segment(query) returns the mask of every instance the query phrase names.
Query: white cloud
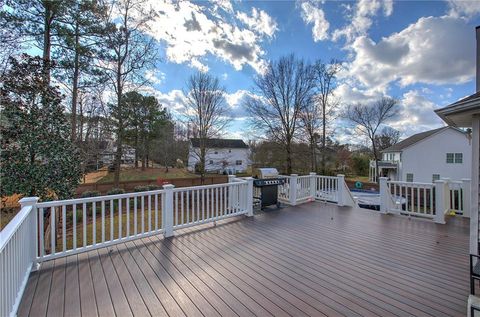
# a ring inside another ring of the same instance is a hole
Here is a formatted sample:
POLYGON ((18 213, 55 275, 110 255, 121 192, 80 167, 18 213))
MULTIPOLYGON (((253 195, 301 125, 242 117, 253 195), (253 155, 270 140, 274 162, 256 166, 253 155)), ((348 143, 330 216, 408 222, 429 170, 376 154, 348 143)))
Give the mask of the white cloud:
POLYGON ((347 64, 348 73, 365 87, 382 91, 386 91, 390 83, 397 80, 403 86, 421 82, 430 84, 463 83, 471 80, 475 74, 475 44, 473 31, 464 19, 457 19, 452 17, 444 16, 442 17, 423 17, 400 32, 392 34, 376 43, 366 36, 359 37, 352 43, 351 47, 354 58, 352 62, 347 64))
POLYGON ((164 82, 165 80, 165 73, 161 72, 161 71, 157 69, 155 70, 147 70, 145 74, 145 78, 149 81, 154 84, 160 84, 164 82))
POLYGON ((413 134, 443 126, 443 122, 434 112, 436 105, 425 97, 417 90, 411 90, 403 94, 400 100, 400 109, 398 117, 394 121, 390 123, 390 126, 400 131, 405 137, 413 134))
POLYGON ((247 13, 241 12, 237 12, 237 18, 255 32, 266 35, 271 38, 278 29, 277 24, 274 19, 269 16, 265 11, 256 9, 257 8, 252 8, 252 14, 250 17, 247 13))
POLYGON ((213 6, 206 3, 194 3, 186 1, 177 2, 169 1, 157 1, 151 0, 150 4, 159 14, 151 24, 149 32, 156 39, 165 44, 167 60, 174 63, 185 63, 202 71, 208 71, 208 65, 206 65, 206 55, 211 54, 231 64, 237 70, 241 70, 245 65, 249 65, 258 72, 262 72, 267 64, 263 58, 265 54, 261 46, 262 42, 267 38, 272 37, 277 29, 275 21, 262 10, 252 10, 252 17, 245 14, 241 15, 243 27, 239 27, 237 21, 231 13, 231 3, 227 1, 215 1, 213 6), (253 22, 260 23, 260 27, 253 22))
POLYGON ((462 0, 461 1, 457 0, 449 0, 448 3, 449 10, 448 14, 454 17, 460 17, 471 18, 479 14, 480 12, 480 1, 476 0, 472 1, 462 0))
POLYGON ((225 95, 225 99, 230 109, 231 114, 232 118, 239 119, 246 118, 248 115, 243 104, 243 101, 244 103, 246 97, 255 97, 255 95, 249 91, 245 90, 236 90, 238 91, 228 94, 225 95))
POLYGON ((328 30, 330 26, 329 22, 326 20, 324 12, 322 9, 315 6, 309 2, 302 2, 301 5, 302 17, 303 21, 307 24, 313 24, 312 31, 313 38, 315 42, 316 42, 328 39, 328 30))
MULTIPOLYGON (((354 13, 347 16, 348 24, 342 28, 334 31, 332 35, 332 38, 335 42, 343 37, 349 42, 362 35, 366 35, 373 22, 371 19, 381 12, 387 17, 391 15, 393 11, 393 0, 359 0, 353 9, 354 13)), ((347 13, 352 9, 347 6, 347 13)))

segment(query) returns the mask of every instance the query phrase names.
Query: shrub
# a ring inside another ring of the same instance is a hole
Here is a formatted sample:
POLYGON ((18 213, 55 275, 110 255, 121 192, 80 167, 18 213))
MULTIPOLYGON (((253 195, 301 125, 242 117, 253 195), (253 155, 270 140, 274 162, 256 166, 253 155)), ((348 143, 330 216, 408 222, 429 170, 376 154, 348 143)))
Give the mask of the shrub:
POLYGON ((138 185, 140 186, 136 186, 134 189, 135 192, 141 192, 150 190, 148 188, 148 186, 142 185, 138 185))
POLYGON ((100 192, 93 190, 91 191, 86 191, 82 193, 80 197, 82 198, 95 197, 100 195, 100 192))
POLYGON ((161 187, 157 185, 153 184, 149 185, 140 185, 135 187, 134 190, 136 192, 150 191, 155 190, 161 189, 161 187))
POLYGON ((107 192, 107 195, 111 195, 122 194, 126 192, 123 189, 119 188, 112 188, 111 190, 107 192))

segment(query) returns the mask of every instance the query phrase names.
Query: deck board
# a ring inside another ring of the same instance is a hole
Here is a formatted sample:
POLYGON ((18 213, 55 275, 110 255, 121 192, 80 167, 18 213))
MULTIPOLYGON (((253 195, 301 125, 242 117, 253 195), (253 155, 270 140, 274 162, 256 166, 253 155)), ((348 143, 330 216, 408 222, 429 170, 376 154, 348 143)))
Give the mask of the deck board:
POLYGON ((149 316, 361 316, 464 316, 466 312, 466 300, 469 292, 468 263, 469 224, 467 219, 457 217, 448 219, 445 226, 426 221, 336 206, 317 202, 259 213, 252 219, 240 217, 219 222, 217 226, 205 225, 181 230, 171 239, 155 236, 43 263, 39 271, 31 273, 18 312, 18 316, 149 316))

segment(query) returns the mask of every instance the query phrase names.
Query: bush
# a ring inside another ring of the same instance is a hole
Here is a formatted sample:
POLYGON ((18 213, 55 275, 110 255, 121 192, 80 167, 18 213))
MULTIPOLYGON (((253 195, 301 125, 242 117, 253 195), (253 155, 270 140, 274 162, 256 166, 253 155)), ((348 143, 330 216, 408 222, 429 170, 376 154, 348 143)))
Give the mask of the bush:
POLYGON ((144 185, 138 185, 140 186, 136 186, 134 189, 135 192, 139 192, 148 191, 148 187, 144 185))
POLYGON ((107 195, 111 195, 122 194, 126 192, 123 189, 119 188, 114 188, 107 192, 107 195))
POLYGON ((93 190, 91 191, 86 191, 82 193, 80 197, 82 198, 95 197, 100 195, 100 192, 93 190))
POLYGON ((151 191, 161 189, 161 187, 157 185, 153 184, 149 185, 140 185, 135 187, 134 190, 136 192, 151 191))

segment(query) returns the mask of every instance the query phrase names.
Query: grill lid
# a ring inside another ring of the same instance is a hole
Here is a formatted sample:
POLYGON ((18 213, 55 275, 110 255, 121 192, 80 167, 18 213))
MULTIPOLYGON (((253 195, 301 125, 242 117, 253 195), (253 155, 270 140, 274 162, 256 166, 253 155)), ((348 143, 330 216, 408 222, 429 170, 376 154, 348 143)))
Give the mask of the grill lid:
POLYGON ((259 168, 258 167, 257 178, 265 179, 266 178, 274 178, 278 177, 279 174, 277 169, 275 168, 259 168))

